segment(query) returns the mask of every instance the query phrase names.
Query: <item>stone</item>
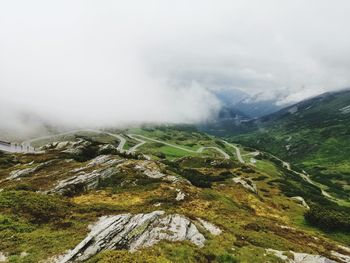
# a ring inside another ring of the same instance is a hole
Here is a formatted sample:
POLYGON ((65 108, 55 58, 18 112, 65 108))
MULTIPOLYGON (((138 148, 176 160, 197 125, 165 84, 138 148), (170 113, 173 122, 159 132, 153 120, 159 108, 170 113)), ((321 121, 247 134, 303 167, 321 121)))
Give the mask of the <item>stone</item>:
POLYGON ((151 178, 157 179, 160 178, 165 177, 165 174, 161 173, 158 168, 154 165, 153 165, 154 163, 148 161, 144 161, 139 163, 135 166, 135 169, 142 171, 143 174, 151 178))
POLYGON ((289 258, 289 257, 285 255, 285 251, 281 251, 272 249, 267 249, 267 252, 273 254, 287 263, 337 263, 336 261, 332 260, 320 255, 314 255, 305 253, 301 253, 290 251, 288 252, 293 255, 293 258, 289 258))
POLYGON ((126 214, 107 216, 101 217, 96 224, 92 226, 90 232, 85 239, 78 244, 75 248, 57 259, 56 263, 78 262, 86 260, 100 252, 107 249, 127 249, 132 252, 142 248, 153 246, 162 240, 172 241, 175 242, 188 240, 199 247, 203 247, 205 242, 205 237, 200 233, 195 224, 185 217, 179 214, 165 215, 165 211, 156 211, 146 214, 126 214))
POLYGON ((19 170, 12 171, 6 179, 8 180, 12 180, 17 179, 22 177, 26 177, 31 175, 36 172, 48 166, 57 161, 57 160, 53 159, 55 160, 50 160, 46 162, 37 165, 37 166, 19 170))
POLYGON ((110 155, 100 155, 96 157, 90 161, 87 165, 87 167, 91 167, 104 164, 105 163, 108 161, 110 161, 113 157, 110 155))
POLYGON ((197 218, 198 221, 204 229, 205 229, 213 235, 215 235, 216 236, 221 234, 222 233, 221 229, 216 226, 215 225, 200 218, 197 218))
POLYGON ((349 255, 345 255, 335 251, 331 251, 331 254, 337 258, 342 262, 346 263, 350 262, 350 257, 349 255))
POLYGON ((176 189, 177 193, 177 195, 175 199, 177 200, 175 201, 180 201, 184 200, 184 199, 186 195, 187 194, 183 193, 180 189, 176 189))
MULTIPOLYGON (((76 189, 81 189, 88 190, 93 189, 97 187, 100 179, 105 179, 110 177, 114 174, 119 172, 118 166, 115 167, 103 168, 95 170, 89 173, 87 173, 84 171, 79 172, 78 174, 68 178, 61 181, 52 189, 47 192, 50 193, 57 193, 64 194, 73 191, 74 193, 76 189)), ((120 163, 124 161, 123 159, 117 161, 120 163)))

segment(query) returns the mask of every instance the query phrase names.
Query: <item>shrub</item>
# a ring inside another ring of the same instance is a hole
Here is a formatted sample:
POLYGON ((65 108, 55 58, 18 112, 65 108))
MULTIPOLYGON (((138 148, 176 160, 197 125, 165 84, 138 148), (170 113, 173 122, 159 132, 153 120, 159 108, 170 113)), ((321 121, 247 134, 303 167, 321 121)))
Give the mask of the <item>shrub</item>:
POLYGON ((207 175, 193 169, 186 169, 182 171, 183 176, 188 180, 195 186, 203 188, 211 188, 212 183, 214 182, 218 182, 223 181, 229 178, 233 177, 233 174, 229 172, 222 172, 220 175, 216 176, 207 175))
POLYGON ((306 212, 304 216, 307 221, 311 224, 319 227, 327 231, 333 231, 338 230, 343 231, 350 232, 350 215, 349 211, 339 207, 335 206, 322 206, 315 204, 310 206, 310 210, 306 212))
POLYGON ((43 223, 48 222, 53 220, 62 219, 66 216, 69 209, 70 204, 58 197, 36 193, 24 191, 5 191, 0 193, 0 210, 9 210, 13 213, 26 217, 31 221, 35 223, 43 223))

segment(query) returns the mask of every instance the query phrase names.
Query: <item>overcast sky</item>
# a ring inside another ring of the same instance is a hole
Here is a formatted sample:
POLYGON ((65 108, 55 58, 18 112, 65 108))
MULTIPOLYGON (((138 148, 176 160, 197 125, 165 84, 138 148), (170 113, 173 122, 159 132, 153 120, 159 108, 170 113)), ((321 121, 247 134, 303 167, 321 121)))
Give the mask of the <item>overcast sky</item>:
POLYGON ((123 123, 147 121, 168 122, 190 122, 206 120, 215 114, 221 105, 214 94, 222 90, 239 89, 249 94, 259 94, 260 99, 277 98, 279 103, 293 102, 323 92, 350 86, 350 1, 346 0, 255 0, 230 1, 218 0, 200 0, 94 1, 84 0, 36 1, 0 0, 0 127, 10 126, 12 117, 19 111, 34 113, 44 118, 68 124, 91 125, 117 125, 123 123))

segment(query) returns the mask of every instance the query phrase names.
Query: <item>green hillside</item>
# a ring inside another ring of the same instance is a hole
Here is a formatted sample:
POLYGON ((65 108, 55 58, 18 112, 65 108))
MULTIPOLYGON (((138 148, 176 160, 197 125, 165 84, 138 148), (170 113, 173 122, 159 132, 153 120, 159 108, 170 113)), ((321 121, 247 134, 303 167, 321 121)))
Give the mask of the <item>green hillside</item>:
POLYGON ((328 93, 309 99, 288 107, 276 113, 263 117, 257 121, 255 131, 246 134, 230 137, 230 140, 252 147, 269 152, 295 165, 298 169, 307 171, 313 179, 327 186, 330 192, 343 199, 350 199, 350 193, 350 90, 343 90, 343 91, 332 93, 328 93))
POLYGON ((261 152, 257 155, 254 149, 230 145, 217 138, 201 133, 190 127, 178 127, 165 126, 119 131, 118 135, 127 139, 123 150, 115 149, 121 142, 110 134, 81 132, 36 142, 41 152, 22 154, 0 154, 0 253, 9 262, 103 262, 215 262, 219 263, 250 262, 281 262, 306 254, 312 259, 325 257, 342 263, 338 255, 350 256, 345 246, 350 246, 350 210, 339 206, 323 195, 321 189, 305 180, 296 172, 288 169, 277 159, 266 153, 261 152), (128 223, 115 221, 113 227, 108 228, 107 220, 121 216, 133 218, 128 223), (196 154, 186 150, 196 150, 204 146, 216 147, 227 153, 228 157, 212 148, 196 154), (147 141, 134 152, 127 152, 140 143, 140 138, 147 141), (234 147, 238 147, 244 160, 240 162, 234 147), (157 212, 158 217, 144 221, 140 220, 157 212), (97 225, 104 230, 98 233, 93 231, 97 225), (183 152, 173 147, 184 147, 183 152), (68 261, 62 258, 72 254, 68 261))

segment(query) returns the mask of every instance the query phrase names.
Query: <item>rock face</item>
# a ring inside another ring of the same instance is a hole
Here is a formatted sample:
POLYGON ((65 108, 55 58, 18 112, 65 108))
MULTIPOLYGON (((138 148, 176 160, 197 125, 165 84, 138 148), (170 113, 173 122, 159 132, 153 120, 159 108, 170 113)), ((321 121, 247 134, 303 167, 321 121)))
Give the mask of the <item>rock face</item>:
POLYGON ((52 164, 53 163, 57 161, 55 160, 52 160, 45 162, 38 165, 34 167, 28 168, 25 169, 12 171, 6 179, 8 180, 12 180, 17 179, 23 177, 29 176, 38 171, 52 164))
POLYGON ((155 166, 154 163, 147 161, 142 161, 144 162, 139 162, 138 165, 135 166, 135 169, 140 170, 142 173, 151 178, 162 178, 166 176, 166 175, 162 173, 159 169, 159 167, 155 166))
MULTIPOLYGON (((51 193, 57 193, 64 194, 77 191, 82 189, 84 190, 88 190, 96 188, 99 182, 99 180, 108 178, 119 171, 118 166, 113 167, 98 169, 93 171, 89 173, 87 173, 84 171, 79 172, 78 175, 76 175, 61 181, 51 190, 47 192, 51 193)), ((120 163, 125 160, 114 160, 120 163)))
POLYGON ((91 229, 91 231, 85 239, 72 250, 55 262, 57 263, 78 262, 89 259, 89 258, 106 249, 126 249, 133 251, 145 247, 149 247, 163 240, 174 241, 183 241, 187 240, 200 247, 204 246, 205 238, 198 230, 194 223, 185 217, 179 214, 165 215, 163 211, 155 211, 147 214, 138 214, 134 215, 128 214, 124 214, 112 216, 102 216, 99 220, 91 229))
POLYGON ((288 258, 290 257, 286 256, 284 251, 280 251, 272 249, 267 249, 267 251, 271 253, 285 261, 287 263, 337 263, 336 261, 328 259, 328 258, 318 255, 313 255, 305 253, 299 253, 291 251, 288 252, 293 255, 293 258, 288 258))
POLYGON ((140 171, 145 175, 150 178, 156 179, 160 179, 160 178, 164 181, 176 184, 176 183, 180 182, 185 183, 190 185, 191 183, 186 179, 185 179, 171 175, 169 175, 162 173, 159 166, 154 162, 147 160, 143 161, 140 161, 135 167, 134 166, 135 170, 140 171))
POLYGON ((248 178, 244 178, 240 176, 241 177, 237 177, 233 178, 233 181, 238 184, 240 184, 245 188, 250 191, 254 193, 257 193, 257 189, 256 185, 253 181, 248 178))
POLYGON ((204 220, 200 218, 197 218, 198 221, 203 227, 204 228, 213 235, 220 235, 222 232, 219 228, 211 223, 204 220))
POLYGON ((99 147, 99 151, 98 149, 99 154, 112 153, 117 153, 118 151, 118 149, 114 146, 111 144, 106 144, 104 145, 100 145, 99 147))
POLYGON ((6 179, 11 180, 18 179, 16 178, 24 177, 28 176, 32 174, 36 171, 36 167, 32 168, 27 168, 25 169, 12 171, 6 179))

